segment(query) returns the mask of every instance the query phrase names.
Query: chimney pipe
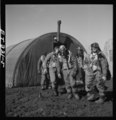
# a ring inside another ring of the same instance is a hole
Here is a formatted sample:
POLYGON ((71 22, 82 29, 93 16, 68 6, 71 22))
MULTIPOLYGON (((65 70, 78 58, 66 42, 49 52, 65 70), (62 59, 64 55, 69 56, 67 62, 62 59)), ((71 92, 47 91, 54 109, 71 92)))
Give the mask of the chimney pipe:
POLYGON ((60 28, 61 20, 58 20, 57 25, 58 23, 57 34, 57 40, 59 43, 60 37, 60 28))

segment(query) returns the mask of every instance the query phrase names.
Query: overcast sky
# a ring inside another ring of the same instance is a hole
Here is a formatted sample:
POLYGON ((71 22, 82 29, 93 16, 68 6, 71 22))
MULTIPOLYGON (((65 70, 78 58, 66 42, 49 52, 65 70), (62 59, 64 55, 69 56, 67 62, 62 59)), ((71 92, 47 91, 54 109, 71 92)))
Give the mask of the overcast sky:
POLYGON ((53 32, 57 32, 57 21, 60 20, 62 21, 61 26, 61 32, 67 33, 68 34, 74 37, 80 41, 87 50, 88 52, 90 44, 94 42, 98 42, 99 43, 102 50, 103 50, 105 42, 109 40, 109 39, 113 39, 113 5, 98 5, 100 4, 94 5, 88 5, 90 4, 81 5, 77 4, 73 5, 58 5, 54 4, 50 5, 36 5, 38 4, 32 5, 25 5, 21 4, 23 5, 6 5, 6 46, 12 45, 13 44, 18 43, 24 40, 37 37, 46 33, 53 32))

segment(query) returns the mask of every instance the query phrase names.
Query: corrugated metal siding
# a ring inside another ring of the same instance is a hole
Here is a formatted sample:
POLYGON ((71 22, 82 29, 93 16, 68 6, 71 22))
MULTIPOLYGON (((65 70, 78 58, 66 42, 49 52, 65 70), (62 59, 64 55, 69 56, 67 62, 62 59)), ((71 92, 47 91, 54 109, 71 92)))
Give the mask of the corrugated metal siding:
POLYGON ((21 54, 24 50, 26 47, 27 46, 34 40, 27 40, 23 42, 22 42, 15 47, 7 54, 6 59, 6 87, 10 86, 11 88, 13 85, 13 77, 14 71, 17 61, 19 58, 21 54))

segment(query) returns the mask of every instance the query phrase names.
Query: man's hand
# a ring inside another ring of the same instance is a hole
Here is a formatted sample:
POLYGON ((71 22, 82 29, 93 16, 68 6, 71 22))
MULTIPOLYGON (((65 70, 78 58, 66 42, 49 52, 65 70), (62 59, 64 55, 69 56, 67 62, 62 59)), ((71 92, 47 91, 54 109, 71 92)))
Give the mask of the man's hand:
POLYGON ((45 75, 47 73, 47 69, 45 67, 44 72, 45 75))
POLYGON ((104 76, 101 78, 105 81, 106 81, 106 77, 104 76))
POLYGON ((61 79, 61 74, 59 72, 58 77, 59 78, 61 79))

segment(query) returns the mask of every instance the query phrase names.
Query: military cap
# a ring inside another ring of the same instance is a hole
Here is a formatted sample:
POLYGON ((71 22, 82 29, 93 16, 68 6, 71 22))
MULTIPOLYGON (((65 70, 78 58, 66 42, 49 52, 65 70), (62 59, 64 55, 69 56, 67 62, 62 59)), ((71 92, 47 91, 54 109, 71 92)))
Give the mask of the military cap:
POLYGON ((93 44, 92 42, 91 47, 98 48, 99 48, 99 44, 96 42, 94 43, 93 44))

